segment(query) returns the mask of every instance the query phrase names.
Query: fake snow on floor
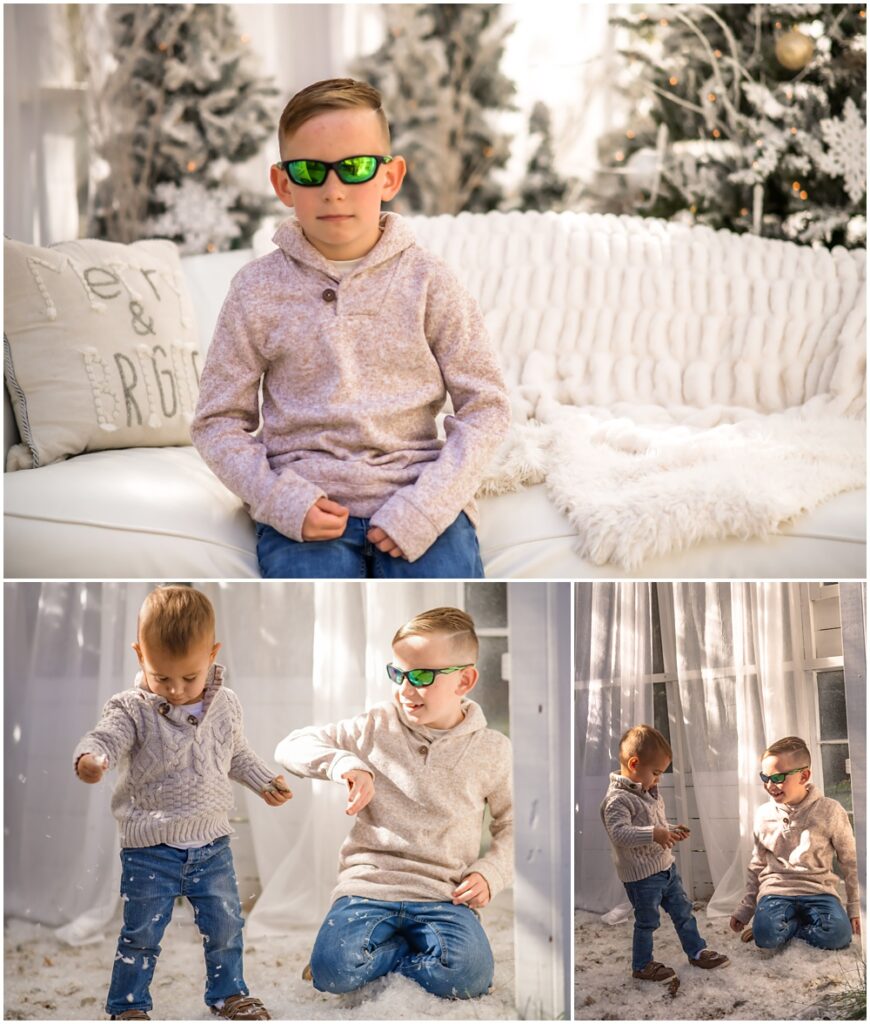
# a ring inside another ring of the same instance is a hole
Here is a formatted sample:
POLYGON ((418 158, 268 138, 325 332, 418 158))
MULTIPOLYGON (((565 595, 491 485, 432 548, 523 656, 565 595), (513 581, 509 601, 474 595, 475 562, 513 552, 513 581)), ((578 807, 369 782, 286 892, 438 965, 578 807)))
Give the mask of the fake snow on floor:
POLYGON ((655 936, 654 959, 674 968, 681 982, 675 996, 670 995, 667 983, 642 982, 631 977, 632 920, 613 925, 603 924, 599 915, 575 911, 575 1019, 611 1020, 746 1019, 756 1020, 833 1019, 828 1009, 837 995, 859 985, 863 976, 860 940, 854 939, 851 948, 839 951, 820 951, 801 941, 792 941, 782 952, 763 951, 729 930, 726 919, 710 922, 700 908, 695 910, 701 933, 711 948, 728 956, 731 964, 711 971, 690 966, 667 916, 662 914, 662 923, 655 936))
MULTIPOLYGON (((311 928, 289 931, 286 936, 247 940, 245 952, 245 977, 252 994, 262 999, 275 1020, 336 1020, 449 1019, 472 1020, 515 1019, 513 917, 509 894, 503 894, 480 914, 492 947, 496 965, 493 988, 489 994, 476 1000, 443 1000, 430 995, 412 981, 396 975, 385 977, 352 994, 335 996, 320 993, 300 977, 318 929, 311 928)), ((86 946, 71 947, 58 941, 50 929, 19 920, 9 920, 5 929, 5 1020, 105 1020, 104 1003, 116 947, 117 929, 107 938, 86 946)), ((203 1003, 204 965, 199 933, 179 906, 162 942, 162 952, 152 982, 153 1020, 217 1020, 203 1003)))

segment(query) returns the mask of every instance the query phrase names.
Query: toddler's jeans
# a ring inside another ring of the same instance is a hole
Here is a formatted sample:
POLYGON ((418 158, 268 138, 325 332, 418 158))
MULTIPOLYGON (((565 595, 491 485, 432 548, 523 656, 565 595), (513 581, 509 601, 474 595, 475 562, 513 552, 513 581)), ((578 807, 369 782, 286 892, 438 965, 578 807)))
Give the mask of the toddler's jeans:
POLYGON ((851 923, 839 899, 830 894, 792 896, 764 896, 758 902, 752 924, 753 936, 757 945, 763 948, 779 948, 795 937, 799 938, 816 947, 830 950, 848 947, 852 939, 851 923))
POLYGON ((371 524, 368 518, 349 517, 344 534, 334 540, 299 542, 292 540, 266 524, 256 522, 258 563, 263 578, 351 578, 413 579, 426 578, 475 579, 484 578, 477 533, 464 511, 435 541, 420 558, 412 562, 382 552, 365 538, 371 524))
POLYGON ((684 952, 691 959, 696 959, 707 944, 700 935, 692 910, 692 904, 685 892, 675 864, 668 869, 637 881, 623 883, 635 913, 632 955, 632 971, 642 970, 653 958, 653 934, 660 924, 659 907, 663 909, 671 918, 684 952))
POLYGON ((358 897, 341 897, 333 904, 317 936, 311 957, 311 968, 314 987, 320 991, 338 994, 348 992, 390 972, 398 973, 420 984, 427 992, 442 998, 473 998, 486 993, 492 982, 494 966, 490 945, 475 911, 466 906, 438 901, 388 902, 358 897))
POLYGON ((151 1010, 150 983, 161 948, 160 941, 171 918, 175 899, 184 895, 193 906, 196 923, 202 934, 206 966, 205 1002, 211 1006, 235 994, 249 995, 243 977, 243 924, 229 840, 226 835, 200 848, 183 850, 163 844, 148 847, 122 849, 121 897, 123 902, 123 919, 106 1006, 106 1012, 113 1016, 132 1009, 151 1010))

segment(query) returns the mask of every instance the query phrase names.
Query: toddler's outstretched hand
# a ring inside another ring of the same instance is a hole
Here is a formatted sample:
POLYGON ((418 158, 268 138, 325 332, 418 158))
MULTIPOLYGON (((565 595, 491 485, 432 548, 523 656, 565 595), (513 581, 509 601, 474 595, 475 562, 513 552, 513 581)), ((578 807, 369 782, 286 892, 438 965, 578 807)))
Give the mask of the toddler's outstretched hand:
POLYGON ((269 806, 281 806, 292 798, 292 793, 287 784, 283 775, 279 775, 272 780, 270 785, 266 790, 262 791, 260 795, 269 806))
POLYGON ((336 539, 344 534, 348 519, 349 509, 327 498, 320 498, 309 508, 303 521, 301 533, 304 541, 312 541, 336 539))
POLYGON ((388 535, 379 527, 371 527, 367 534, 367 540, 383 552, 395 557, 405 557, 404 553, 388 535))
POLYGON ((78 760, 75 767, 76 773, 81 780, 90 784, 98 783, 101 779, 108 766, 106 758, 101 755, 97 756, 86 753, 81 756, 78 760))
POLYGON ((464 904, 473 908, 485 907, 491 899, 489 886, 485 878, 477 872, 472 872, 464 878, 452 894, 452 901, 454 905, 464 904))
POLYGON ((346 808, 346 815, 356 815, 369 804, 374 795, 374 782, 373 777, 369 772, 361 770, 351 770, 342 774, 341 778, 346 779, 348 786, 348 802, 346 808))

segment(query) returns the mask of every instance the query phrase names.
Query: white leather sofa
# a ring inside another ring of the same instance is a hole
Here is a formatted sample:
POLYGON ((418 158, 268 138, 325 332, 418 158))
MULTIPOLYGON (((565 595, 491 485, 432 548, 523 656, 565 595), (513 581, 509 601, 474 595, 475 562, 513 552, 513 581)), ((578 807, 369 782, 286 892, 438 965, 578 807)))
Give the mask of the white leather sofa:
MULTIPOLYGON (((258 576, 254 529, 240 502, 209 472, 192 447, 118 449, 88 453, 52 465, 5 474, 5 574, 7 578, 69 578, 226 579, 258 576)), ((707 267, 711 260, 704 250, 714 232, 622 217, 618 228, 644 245, 679 254, 668 278, 633 277, 618 243, 577 253, 587 269, 582 280, 572 273, 572 240, 588 228, 608 231, 618 219, 549 214, 465 215, 415 220, 421 241, 455 265, 478 298, 502 353, 518 419, 534 416, 536 403, 549 388, 561 402, 571 401, 571 370, 560 365, 560 351, 591 332, 582 310, 618 309, 633 302, 680 306, 680 273, 694 260, 707 267), (560 241, 565 218, 572 218, 565 245, 560 241)), ((866 492, 857 488, 837 495, 765 538, 706 541, 648 560, 631 574, 610 563, 595 564, 576 553, 577 530, 552 502, 543 483, 480 499, 480 540, 484 564, 489 578, 770 578, 864 578, 866 571, 866 492)), ((247 250, 182 259, 202 341, 206 346, 232 275, 255 254, 247 250)), ((4 393, 5 449, 18 439, 14 421, 4 393)), ((591 342, 600 355, 607 352, 608 332, 602 326, 591 342)), ((848 415, 860 415, 861 397, 850 397, 848 415)), ((729 235, 728 245, 740 246, 744 240, 729 235)), ((785 256, 794 264, 797 257, 790 246, 785 256)), ((634 400, 631 394, 617 394, 622 403, 634 400)), ((786 246, 754 239, 755 245, 786 246)), ((773 299, 769 317, 777 318, 773 299)))

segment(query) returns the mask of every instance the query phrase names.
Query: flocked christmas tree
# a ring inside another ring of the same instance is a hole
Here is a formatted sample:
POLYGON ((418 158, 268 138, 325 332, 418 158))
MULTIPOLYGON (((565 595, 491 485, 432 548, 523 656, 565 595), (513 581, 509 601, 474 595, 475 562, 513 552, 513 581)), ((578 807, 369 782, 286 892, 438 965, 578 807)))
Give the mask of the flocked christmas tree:
MULTIPOLYGON (((104 7, 108 45, 115 63, 107 77, 96 81, 90 123, 100 171, 93 193, 91 231, 104 238, 126 242, 156 235, 175 238, 188 253, 241 246, 251 237, 270 200, 238 185, 231 166, 255 155, 277 123, 276 88, 255 73, 247 39, 239 32, 230 5, 210 4, 108 5, 104 7)), ((100 65, 91 57, 92 71, 100 65)))
POLYGON ((602 160, 612 171, 600 179, 611 184, 598 192, 599 207, 615 212, 640 213, 810 243, 864 245, 866 237, 866 18, 863 6, 835 4, 751 5, 727 4, 695 5, 652 5, 612 21, 630 30, 636 45, 624 51, 627 92, 635 112, 626 126, 601 140, 602 160))
POLYGON ((515 86, 500 70, 504 43, 513 26, 504 21, 499 4, 400 4, 383 6, 387 35, 379 50, 355 63, 351 73, 381 90, 392 130, 392 150, 408 160, 408 177, 391 208, 429 214, 492 210, 504 201, 503 189, 494 172, 506 165, 511 137, 493 126, 494 114, 511 109, 515 86))

